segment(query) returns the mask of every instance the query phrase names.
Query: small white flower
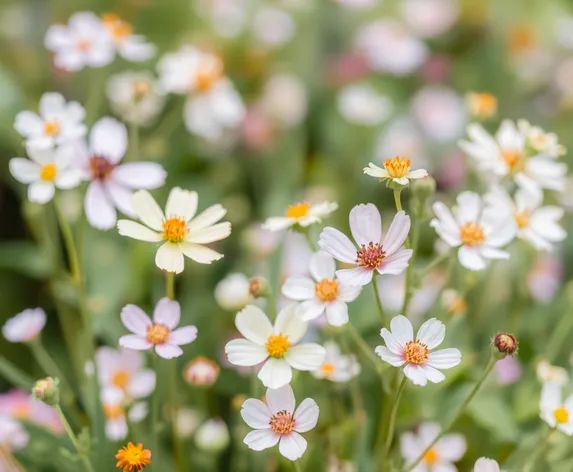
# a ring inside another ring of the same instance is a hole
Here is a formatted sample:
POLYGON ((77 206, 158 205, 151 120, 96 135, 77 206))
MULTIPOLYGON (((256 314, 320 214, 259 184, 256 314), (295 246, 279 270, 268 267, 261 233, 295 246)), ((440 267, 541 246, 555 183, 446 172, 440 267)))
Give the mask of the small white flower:
POLYGON ((232 273, 227 276, 216 285, 215 290, 215 299, 220 307, 229 311, 239 311, 252 301, 253 298, 250 291, 250 280, 243 273, 232 273))
POLYGON ((358 248, 352 243, 348 237, 335 228, 327 227, 322 231, 318 244, 320 248, 341 262, 349 264, 357 264, 356 268, 337 270, 336 275, 343 284, 359 286, 367 285, 371 281, 375 270, 380 274, 398 274, 403 272, 407 267, 413 252, 410 248, 399 250, 406 240, 410 227, 410 217, 402 211, 396 214, 384 238, 382 238, 382 226, 380 213, 374 205, 369 203, 355 206, 351 211, 349 217, 350 229, 358 248))
POLYGON ((222 419, 214 418, 206 421, 200 425, 195 434, 195 443, 200 450, 211 452, 217 452, 221 451, 227 447, 230 441, 230 434, 227 424, 222 419))
POLYGON ((254 366, 265 362, 258 374, 259 378, 266 387, 273 388, 279 388, 289 383, 292 377, 292 368, 305 371, 311 371, 317 369, 323 362, 325 355, 325 349, 320 345, 313 343, 298 344, 307 329, 307 322, 296 315, 296 305, 292 304, 280 311, 273 326, 264 312, 255 306, 249 305, 237 314, 235 320, 235 325, 244 338, 232 340, 226 344, 225 351, 230 363, 239 366, 254 366))
POLYGON ((60 189, 70 189, 79 185, 81 181, 81 172, 71 166, 74 156, 74 149, 69 146, 62 146, 54 149, 48 148, 38 148, 27 145, 27 151, 30 159, 17 157, 10 160, 9 165, 10 172, 15 179, 23 184, 29 184, 27 194, 30 201, 35 203, 44 204, 52 200, 54 196, 56 187, 60 189))
POLYGON ((261 110, 263 114, 274 122, 281 126, 288 127, 292 127, 300 123, 304 118, 307 112, 308 100, 307 93, 304 82, 297 76, 284 73, 272 75, 265 83, 261 97, 258 101, 256 107, 261 110))
POLYGON ((401 4, 402 15, 405 21, 412 31, 418 35, 425 38, 432 38, 440 35, 448 31, 455 23, 459 15, 459 8, 457 0, 404 0, 401 4))
POLYGON ((569 436, 573 435, 573 395, 571 395, 563 402, 562 400, 561 387, 553 383, 547 383, 543 385, 540 402, 540 417, 552 428, 556 428, 569 436))
POLYGON ((483 457, 480 457, 476 462, 474 466, 473 472, 500 472, 499 464, 495 460, 483 457))
POLYGON ((400 367, 406 364, 403 369, 404 375, 416 385, 426 386, 428 380, 434 383, 442 382, 446 377, 437 369, 449 369, 458 365, 461 361, 461 352, 455 348, 449 348, 430 352, 442 343, 445 337, 446 329, 444 324, 435 318, 430 319, 423 323, 419 329, 415 339, 414 339, 412 323, 404 316, 398 315, 391 320, 390 331, 385 328, 381 329, 381 335, 385 342, 386 346, 379 346, 374 350, 384 361, 395 367, 400 367))
POLYGON ((272 231, 279 231, 297 225, 303 227, 307 227, 315 223, 321 222, 324 217, 328 216, 338 208, 338 204, 334 202, 325 202, 315 204, 311 204, 307 202, 300 202, 296 204, 288 206, 285 212, 285 216, 279 217, 271 217, 267 219, 263 225, 263 228, 272 231))
POLYGON ((124 392, 119 388, 113 386, 103 388, 100 392, 100 399, 103 409, 104 415, 106 419, 105 424, 105 433, 107 438, 113 441, 118 441, 127 437, 128 431, 126 412, 124 404, 125 396, 124 392))
POLYGON ((66 102, 64 97, 60 93, 44 93, 39 104, 39 114, 29 111, 22 111, 16 116, 14 126, 17 132, 26 138, 26 144, 35 147, 47 148, 76 141, 84 137, 87 131, 83 121, 85 117, 85 109, 76 101, 66 102))
POLYGON ((388 180, 401 186, 409 185, 410 181, 427 177, 428 173, 425 169, 420 169, 412 171, 410 170, 411 162, 410 160, 402 157, 395 157, 384 160, 384 168, 381 168, 370 162, 369 166, 363 169, 364 173, 384 181, 388 180))
POLYGON ((154 45, 146 42, 143 36, 133 34, 133 26, 129 23, 123 20, 118 15, 111 13, 102 15, 101 21, 118 53, 122 57, 127 60, 137 62, 146 61, 155 55, 156 49, 154 45))
POLYGON ((538 380, 544 384, 549 383, 555 384, 562 387, 569 381, 569 376, 567 370, 561 367, 552 365, 548 362, 543 360, 537 364, 536 368, 536 372, 538 380))
POLYGON ((312 255, 310 262, 310 273, 313 279, 306 277, 292 277, 288 278, 282 288, 283 295, 292 300, 302 302, 296 309, 297 314, 307 321, 317 318, 325 313, 328 323, 334 326, 340 326, 348 322, 348 310, 347 303, 356 300, 362 288, 344 284, 335 278, 335 261, 330 255, 324 252, 319 252, 312 255))
POLYGON ((375 88, 368 84, 353 84, 345 87, 337 94, 337 103, 338 111, 344 119, 353 124, 369 126, 377 125, 389 117, 392 111, 392 103, 388 98, 378 93, 375 88))
POLYGON ((268 389, 266 395, 266 403, 252 398, 245 401, 241 410, 241 415, 244 421, 255 430, 248 433, 243 442, 252 450, 261 451, 279 444, 279 451, 285 458, 294 461, 302 457, 307 447, 307 442, 300 434, 312 430, 318 422, 319 408, 314 400, 307 398, 295 409, 296 403, 293 391, 290 385, 286 385, 278 389, 268 389))
POLYGON ((461 265, 471 270, 483 270, 486 266, 486 259, 509 259, 509 253, 500 249, 511 241, 516 234, 514 221, 496 208, 485 204, 478 194, 466 191, 459 194, 457 198, 457 205, 453 209, 453 213, 441 202, 434 202, 433 209, 437 217, 429 223, 445 243, 454 248, 459 247, 458 256, 461 265))
POLYGON ((520 132, 525 138, 526 145, 532 148, 536 152, 552 158, 558 158, 566 153, 566 148, 562 145, 559 142, 558 136, 554 133, 546 132, 541 128, 537 126, 533 126, 527 121, 522 119, 517 121, 518 128, 520 132))
POLYGON ((46 315, 43 309, 39 308, 27 309, 6 321, 2 328, 2 333, 5 339, 12 343, 25 342, 29 342, 36 339, 46 324, 46 315))
POLYGON ((360 373, 360 365, 355 356, 351 354, 347 355, 342 354, 339 346, 334 341, 329 341, 324 344, 326 355, 324 361, 318 369, 310 373, 316 378, 329 380, 333 382, 346 382, 356 376, 360 373))
POLYGON ((156 264, 160 269, 170 272, 181 273, 184 268, 184 256, 203 264, 210 264, 224 256, 204 245, 227 238, 231 231, 231 224, 227 222, 216 223, 226 215, 226 210, 219 204, 213 205, 197 215, 198 197, 196 192, 175 187, 170 192, 164 213, 150 194, 145 191, 138 191, 133 195, 132 200, 133 207, 137 216, 145 225, 129 220, 119 220, 118 225, 119 234, 143 241, 158 243, 163 242, 156 254, 155 260, 156 264))
POLYGON ((288 43, 294 36, 296 32, 296 24, 290 14, 281 9, 273 7, 262 7, 257 10, 254 16, 252 26, 253 34, 257 40, 266 45, 277 47, 288 43))

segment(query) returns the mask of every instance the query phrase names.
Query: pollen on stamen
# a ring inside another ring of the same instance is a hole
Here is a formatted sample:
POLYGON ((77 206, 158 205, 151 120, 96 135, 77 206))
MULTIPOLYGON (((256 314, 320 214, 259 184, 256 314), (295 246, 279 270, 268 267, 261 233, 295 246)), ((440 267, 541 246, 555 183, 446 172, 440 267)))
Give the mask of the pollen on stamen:
POLYGON ((406 344, 404 351, 404 356, 407 363, 412 364, 418 365, 422 364, 427 361, 429 352, 428 347, 424 344, 418 341, 411 341, 406 344))
POLYGON ((460 237, 464 245, 468 246, 473 247, 483 244, 485 240, 485 234, 483 229, 481 225, 477 223, 471 222, 467 222, 461 227, 460 232, 460 237))
POLYGON ((357 253, 357 257, 356 261, 358 265, 369 270, 373 270, 379 267, 382 263, 385 257, 385 253, 380 244, 371 242, 367 245, 362 245, 360 250, 357 253))
POLYGON ((282 410, 272 416, 269 423, 273 432, 281 435, 290 433, 294 429, 295 421, 292 414, 288 413, 286 410, 282 410))
POLYGON ((285 355, 289 348, 290 344, 286 335, 279 333, 268 337, 265 347, 269 356, 276 358, 281 358, 285 355))
POLYGON ((305 217, 309 212, 311 207, 310 203, 306 202, 300 202, 293 205, 289 205, 286 210, 286 217, 294 219, 305 217))
POLYGON ((206 92, 210 90, 216 82, 217 83, 222 77, 224 68, 223 62, 217 57, 211 57, 213 58, 206 59, 197 72, 195 76, 195 88, 200 92, 206 92))
POLYGON ((155 345, 162 344, 166 342, 170 332, 169 328, 163 324, 153 323, 147 330, 146 337, 149 342, 155 345))
POLYGON ((184 241, 188 231, 186 223, 183 219, 176 217, 165 219, 162 227, 163 231, 163 239, 169 242, 174 243, 180 243, 184 241))
POLYGON ((125 390, 129 384, 130 376, 128 372, 124 370, 117 370, 119 371, 115 372, 112 378, 112 384, 123 390, 125 390))
POLYGON ((55 137, 56 136, 60 133, 60 126, 57 120, 51 120, 50 121, 46 121, 44 124, 44 132, 49 136, 55 137))
POLYGON ((411 164, 411 160, 401 157, 395 157, 390 159, 386 159, 384 162, 384 166, 391 178, 401 178, 406 176, 410 169, 411 164))
POLYGON ((52 181, 55 179, 57 172, 56 166, 53 164, 47 164, 42 167, 40 174, 40 178, 45 181, 52 181))
POLYGON ((339 283, 335 280, 328 279, 324 279, 316 283, 315 288, 315 294, 317 298, 323 302, 331 302, 337 299, 339 294, 339 283))
POLYGON ((96 156, 92 156, 89 160, 89 168, 91 173, 94 180, 98 180, 103 181, 107 180, 110 175, 115 167, 116 166, 107 159, 103 157, 96 156))
POLYGON ((517 149, 502 149, 500 154, 503 160, 508 167, 510 172, 514 172, 520 165, 522 161, 523 155, 521 151, 517 149))
POLYGON ((527 228, 529 226, 530 218, 530 213, 526 211, 516 211, 514 214, 514 218, 517 225, 520 230, 527 228))

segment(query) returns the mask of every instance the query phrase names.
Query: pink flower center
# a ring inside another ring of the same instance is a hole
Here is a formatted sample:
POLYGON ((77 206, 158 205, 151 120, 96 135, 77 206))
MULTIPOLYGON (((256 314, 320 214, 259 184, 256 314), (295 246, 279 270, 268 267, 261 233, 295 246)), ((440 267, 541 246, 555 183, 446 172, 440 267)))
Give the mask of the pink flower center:
POLYGON ((381 244, 370 242, 368 246, 362 245, 360 250, 357 253, 357 257, 356 261, 358 265, 367 269, 373 270, 380 266, 385 256, 385 253, 380 245, 381 244))
POLYGON ((165 343, 168 337, 170 332, 169 328, 162 324, 154 323, 147 329, 146 337, 148 341, 155 345, 165 343))
POLYGON ((290 433, 294 429, 295 421, 292 414, 288 413, 285 409, 272 416, 269 423, 273 432, 281 435, 290 433))
POLYGON ((116 166, 104 157, 92 156, 89 160, 89 168, 91 173, 94 180, 104 181, 108 178, 115 167, 116 166))

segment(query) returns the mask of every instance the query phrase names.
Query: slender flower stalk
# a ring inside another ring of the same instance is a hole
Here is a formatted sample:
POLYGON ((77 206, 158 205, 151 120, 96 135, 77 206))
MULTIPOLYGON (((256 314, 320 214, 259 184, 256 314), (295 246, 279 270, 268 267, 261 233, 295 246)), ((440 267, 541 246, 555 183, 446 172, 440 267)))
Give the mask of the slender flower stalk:
POLYGON ((395 428, 396 417, 400 401, 407 382, 407 377, 404 375, 399 385, 393 401, 391 413, 390 414, 387 428, 380 428, 378 444, 384 441, 381 451, 381 458, 382 464, 388 464, 389 455, 395 428), (384 440, 382 434, 383 430, 386 435, 384 440))
POLYGON ((350 333, 355 343, 366 357, 371 361, 377 373, 381 376, 385 369, 384 365, 380 363, 379 358, 375 354, 372 348, 368 344, 361 336, 354 326, 350 322, 345 326, 348 326, 349 333, 350 333))
POLYGON ((87 472, 94 472, 94 470, 84 448, 82 448, 77 436, 76 436, 60 406, 61 405, 55 405, 54 407, 62 424, 63 424, 65 430, 73 444, 77 452, 84 467, 87 472))
POLYGON ((175 298, 175 273, 173 272, 166 272, 166 295, 169 299, 174 300, 175 298))
POLYGON ((381 300, 377 281, 377 277, 376 275, 373 279, 372 284, 378 309, 380 315, 382 327, 387 325, 387 321, 386 317, 381 300))
POLYGON ((36 338, 28 343, 29 346, 36 360, 46 375, 58 378, 63 385, 66 393, 62 396, 64 401, 67 403, 72 403, 74 394, 66 378, 57 364, 43 345, 40 339, 36 338))
POLYGON ((524 464, 523 472, 532 472, 537 461, 539 457, 547 447, 547 442, 552 432, 552 428, 547 428, 547 430, 537 444, 533 449, 530 455, 527 455, 524 464))
MULTIPOLYGON (((157 385, 152 395, 151 418, 151 426, 152 450, 154 454, 154 463, 159 464, 158 458, 159 448, 159 443, 158 439, 160 427, 160 412, 161 408, 159 399, 160 391, 159 386, 157 385)), ((152 365, 156 375, 156 379, 159 379, 160 373, 159 356, 152 355, 152 365)), ((152 470, 156 470, 154 466, 152 470)))

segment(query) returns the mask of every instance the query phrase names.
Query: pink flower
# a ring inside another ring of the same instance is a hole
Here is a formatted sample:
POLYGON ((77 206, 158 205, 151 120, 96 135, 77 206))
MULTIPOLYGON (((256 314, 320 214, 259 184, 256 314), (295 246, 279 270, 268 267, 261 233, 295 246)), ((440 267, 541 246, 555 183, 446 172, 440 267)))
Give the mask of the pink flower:
POLYGON ((152 321, 142 309, 134 305, 127 305, 122 309, 121 318, 124 326, 134 334, 124 335, 119 340, 120 346, 135 350, 147 350, 154 347, 157 354, 166 359, 170 359, 181 356, 184 352, 179 346, 193 342, 197 336, 197 328, 193 326, 186 326, 175 329, 180 320, 180 307, 179 303, 168 298, 162 298, 155 307, 152 321))
POLYGON ((46 322, 46 315, 43 309, 39 308, 27 309, 7 321, 2 328, 3 336, 10 342, 14 343, 31 341, 36 338, 44 327, 46 322))
POLYGON ((494 370, 497 382, 501 385, 506 385, 514 383, 518 381, 522 374, 522 368, 518 360, 513 356, 508 356, 503 359, 497 361, 495 365, 494 370))
POLYGON ((17 420, 24 420, 36 424, 45 428, 58 435, 64 432, 63 426, 57 414, 53 408, 42 402, 36 401, 31 394, 18 389, 14 389, 6 393, 0 395, 0 416, 6 415, 17 420))

